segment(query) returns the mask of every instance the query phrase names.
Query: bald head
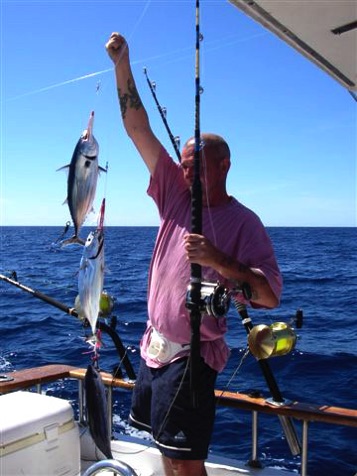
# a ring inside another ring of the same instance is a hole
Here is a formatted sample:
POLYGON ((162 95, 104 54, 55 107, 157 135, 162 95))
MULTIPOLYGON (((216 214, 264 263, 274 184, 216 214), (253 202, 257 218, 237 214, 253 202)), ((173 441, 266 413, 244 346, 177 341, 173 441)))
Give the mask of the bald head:
MULTIPOLYGON (((219 160, 226 158, 226 159, 230 160, 230 151, 229 147, 224 138, 216 134, 210 133, 201 133, 201 139, 203 142, 203 147, 204 151, 209 151, 211 156, 216 158, 219 160)), ((195 137, 190 137, 192 138, 188 139, 184 145, 184 148, 194 147, 195 143, 195 137)))
MULTIPOLYGON (((203 206, 217 206, 228 202, 230 199, 226 191, 226 179, 230 166, 230 150, 227 143, 221 136, 210 133, 202 133, 201 138, 203 145, 201 148, 200 155, 202 165, 200 168, 200 178, 202 190, 203 202, 203 206)), ((195 169, 194 165, 195 157, 195 138, 190 138, 185 144, 182 151, 181 160, 181 166, 183 173, 183 177, 188 186, 191 187, 194 181, 195 175, 195 169)))

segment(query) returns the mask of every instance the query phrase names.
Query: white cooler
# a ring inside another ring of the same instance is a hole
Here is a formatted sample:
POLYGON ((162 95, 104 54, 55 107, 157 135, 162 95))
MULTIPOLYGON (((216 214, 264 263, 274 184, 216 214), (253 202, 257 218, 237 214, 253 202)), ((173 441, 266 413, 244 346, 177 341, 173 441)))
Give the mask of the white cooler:
POLYGON ((20 391, 0 396, 0 476, 16 475, 51 476, 75 476, 80 475, 80 448, 78 427, 74 420, 73 410, 69 402, 58 398, 25 391, 20 391))

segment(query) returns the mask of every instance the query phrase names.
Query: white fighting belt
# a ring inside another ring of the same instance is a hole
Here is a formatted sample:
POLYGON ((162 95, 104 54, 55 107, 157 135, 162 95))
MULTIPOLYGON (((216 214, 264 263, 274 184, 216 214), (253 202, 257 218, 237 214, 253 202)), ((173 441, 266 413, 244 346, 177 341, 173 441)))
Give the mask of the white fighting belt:
POLYGON ((171 341, 161 334, 156 329, 152 328, 151 334, 149 338, 149 342, 147 350, 147 354, 150 359, 156 360, 161 363, 167 363, 171 361, 175 357, 182 352, 190 348, 190 344, 181 344, 171 341))

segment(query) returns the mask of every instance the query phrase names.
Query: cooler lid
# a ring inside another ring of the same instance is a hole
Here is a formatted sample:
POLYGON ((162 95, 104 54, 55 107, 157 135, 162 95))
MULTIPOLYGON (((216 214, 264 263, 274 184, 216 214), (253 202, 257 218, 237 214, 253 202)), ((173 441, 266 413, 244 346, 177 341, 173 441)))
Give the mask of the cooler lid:
POLYGON ((55 424, 62 425, 73 419, 73 410, 69 402, 56 397, 25 391, 19 391, 0 396, 0 445, 7 444, 37 433, 41 433, 46 426, 55 424))

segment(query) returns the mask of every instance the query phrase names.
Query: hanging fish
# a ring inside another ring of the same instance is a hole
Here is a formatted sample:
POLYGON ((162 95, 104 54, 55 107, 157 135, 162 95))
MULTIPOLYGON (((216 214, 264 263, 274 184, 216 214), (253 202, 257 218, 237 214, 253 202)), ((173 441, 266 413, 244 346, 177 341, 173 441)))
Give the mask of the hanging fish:
POLYGON ((92 111, 89 118, 88 126, 83 132, 75 147, 70 164, 57 170, 69 169, 67 185, 67 197, 65 201, 68 205, 74 226, 74 236, 62 242, 62 246, 75 243, 84 244, 84 242, 79 236, 79 232, 88 214, 92 209, 93 202, 95 197, 98 177, 100 171, 107 171, 98 165, 99 146, 93 134, 94 111, 92 111))
POLYGON ((81 314, 85 318, 89 321, 91 328, 93 337, 92 342, 96 342, 95 334, 96 332, 96 325, 100 308, 100 299, 103 291, 104 275, 104 225, 105 199, 103 199, 101 207, 99 222, 96 230, 90 232, 85 243, 79 269, 78 278, 78 286, 81 314))
POLYGON ((108 404, 104 385, 100 374, 95 368, 94 364, 90 364, 87 369, 84 380, 86 401, 87 419, 91 435, 96 445, 106 458, 113 459, 110 442, 108 419, 108 404))

